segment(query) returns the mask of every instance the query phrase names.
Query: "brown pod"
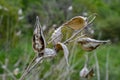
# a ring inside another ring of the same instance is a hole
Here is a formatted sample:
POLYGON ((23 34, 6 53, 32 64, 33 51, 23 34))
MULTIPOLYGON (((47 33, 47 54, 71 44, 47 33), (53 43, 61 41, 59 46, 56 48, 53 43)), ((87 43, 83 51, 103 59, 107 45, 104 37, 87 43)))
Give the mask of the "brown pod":
POLYGON ((44 50, 46 46, 45 38, 44 37, 42 29, 40 24, 39 19, 40 18, 36 17, 36 21, 35 28, 33 34, 32 45, 35 52, 38 53, 39 57, 40 56, 44 55, 44 50))
POLYGON ((94 50, 99 46, 102 44, 104 44, 110 42, 109 40, 104 40, 106 41, 92 39, 88 37, 83 37, 85 38, 80 38, 76 41, 81 44, 82 49, 86 51, 90 51, 94 50))

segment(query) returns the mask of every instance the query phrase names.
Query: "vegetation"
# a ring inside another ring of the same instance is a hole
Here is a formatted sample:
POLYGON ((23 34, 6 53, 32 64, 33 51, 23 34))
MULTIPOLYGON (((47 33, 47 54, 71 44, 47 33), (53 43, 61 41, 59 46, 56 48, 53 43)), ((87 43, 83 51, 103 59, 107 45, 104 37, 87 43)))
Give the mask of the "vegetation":
MULTIPOLYGON (((47 34, 53 31, 53 27, 58 27, 65 22, 75 16, 88 16, 96 12, 97 16, 97 17, 95 21, 92 25, 92 29, 95 30, 94 32, 95 36, 91 36, 97 39, 103 39, 101 40, 110 39, 112 42, 112 44, 105 45, 100 47, 96 50, 91 52, 85 52, 81 49, 80 45, 73 46, 69 46, 70 51, 69 62, 70 66, 71 64, 71 71, 69 75, 64 75, 66 71, 66 64, 62 53, 57 55, 58 56, 51 60, 46 60, 26 77, 26 80, 35 80, 39 79, 52 80, 56 79, 61 80, 78 80, 82 80, 83 79, 79 77, 79 73, 82 68, 83 68, 85 60, 84 59, 84 54, 88 54, 89 58, 89 63, 90 67, 89 68, 93 66, 93 63, 97 63, 96 62, 94 54, 96 53, 98 60, 99 69, 100 73, 100 80, 104 79, 109 80, 117 80, 120 78, 119 74, 120 71, 119 66, 120 68, 119 62, 120 54, 119 56, 120 51, 119 49, 120 45, 119 43, 120 35, 120 31, 119 33, 120 27, 120 22, 119 24, 120 18, 119 19, 120 13, 120 8, 119 10, 120 1, 118 0, 86 0, 50 0, 52 1, 46 0, 13 0, 1 0, 0 3, 0 79, 5 80, 12 80, 19 79, 23 72, 25 68, 30 62, 34 56, 35 55, 32 48, 32 37, 34 28, 35 18, 37 16, 39 16, 41 25, 43 27, 46 40, 48 40, 51 34, 47 34)), ((95 70, 95 74, 96 74, 92 79, 92 80, 96 80, 98 77, 97 70, 95 70)), ((50 47, 51 45, 47 46, 50 47)))

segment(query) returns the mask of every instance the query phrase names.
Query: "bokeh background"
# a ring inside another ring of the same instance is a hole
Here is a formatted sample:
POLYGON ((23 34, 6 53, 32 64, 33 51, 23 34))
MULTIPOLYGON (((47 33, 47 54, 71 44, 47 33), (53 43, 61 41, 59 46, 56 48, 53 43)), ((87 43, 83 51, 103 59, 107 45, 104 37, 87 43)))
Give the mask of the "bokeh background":
MULTIPOLYGON (((100 47, 96 50, 88 53, 88 52, 83 51, 79 45, 75 45, 69 46, 70 54, 69 58, 69 62, 71 66, 71 69, 69 73, 66 73, 66 64, 63 56, 63 52, 61 52, 57 56, 57 57, 51 60, 46 60, 28 75, 25 80, 85 80, 81 78, 80 79, 79 73, 82 68, 83 68, 85 60, 84 59, 84 54, 88 54, 90 60, 89 61, 89 68, 93 65, 98 65, 96 70, 95 71, 96 76, 91 79, 92 80, 119 80, 120 78, 120 60, 119 62, 120 56, 120 23, 120 10, 119 8, 120 4, 120 0, 0 0, 0 80, 14 80, 19 79, 19 78, 26 67, 32 59, 35 54, 32 48, 32 37, 35 21, 36 16, 39 16, 46 40, 48 40, 54 28, 58 27, 65 22, 75 16, 87 16, 87 17, 94 13, 97 13, 97 17, 94 22, 92 27, 94 30, 94 38, 97 39, 104 40, 109 39, 111 40, 111 44, 105 45, 100 47), (96 60, 97 57, 97 62, 96 60)), ((48 47, 52 47, 52 45, 48 45, 48 47)))

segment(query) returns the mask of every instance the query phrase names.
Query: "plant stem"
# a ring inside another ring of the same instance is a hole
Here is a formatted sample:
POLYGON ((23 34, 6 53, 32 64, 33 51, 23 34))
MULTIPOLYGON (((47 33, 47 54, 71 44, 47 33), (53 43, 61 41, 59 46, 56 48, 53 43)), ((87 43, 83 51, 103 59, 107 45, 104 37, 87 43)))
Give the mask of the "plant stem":
POLYGON ((97 52, 94 52, 94 56, 95 58, 96 64, 97 76, 97 80, 100 80, 100 76, 99 65, 98 59, 96 53, 97 52))
POLYGON ((109 80, 109 68, 108 70, 109 62, 109 48, 108 51, 106 55, 106 80, 109 80))
POLYGON ((23 74, 20 78, 19 80, 24 80, 25 76, 27 76, 32 71, 32 69, 34 69, 40 61, 42 61, 43 57, 40 57, 39 60, 34 63, 33 66, 31 66, 32 64, 36 59, 35 57, 32 62, 31 65, 29 65, 23 74), (30 66, 31 66, 31 67, 30 66))

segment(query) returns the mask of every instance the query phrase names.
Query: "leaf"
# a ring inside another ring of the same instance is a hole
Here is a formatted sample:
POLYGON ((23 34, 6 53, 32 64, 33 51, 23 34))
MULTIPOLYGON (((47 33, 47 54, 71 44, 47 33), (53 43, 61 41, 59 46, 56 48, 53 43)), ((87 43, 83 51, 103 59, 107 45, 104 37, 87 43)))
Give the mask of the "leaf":
POLYGON ((57 47, 58 49, 62 49, 63 50, 65 59, 68 66, 69 66, 68 60, 69 52, 67 46, 65 44, 58 42, 57 47))
POLYGON ((76 41, 81 44, 83 50, 87 51, 91 51, 95 49, 102 44, 104 44, 110 42, 110 40, 100 41, 102 40, 97 40, 86 37, 87 38, 80 38, 76 41))
POLYGON ((86 23, 86 18, 81 16, 78 16, 74 17, 65 23, 64 22, 63 26, 67 26, 73 29, 74 30, 78 30, 84 27, 85 25, 86 27, 87 21, 86 23))
POLYGON ((62 37, 61 28, 63 27, 60 27, 54 31, 51 37, 51 40, 47 43, 50 43, 52 40, 53 45, 55 45, 59 42, 61 42, 62 37))
POLYGON ((35 28, 33 34, 32 45, 35 52, 38 53, 39 56, 42 56, 44 54, 44 50, 46 46, 46 43, 43 33, 39 20, 38 15, 36 18, 35 28))

